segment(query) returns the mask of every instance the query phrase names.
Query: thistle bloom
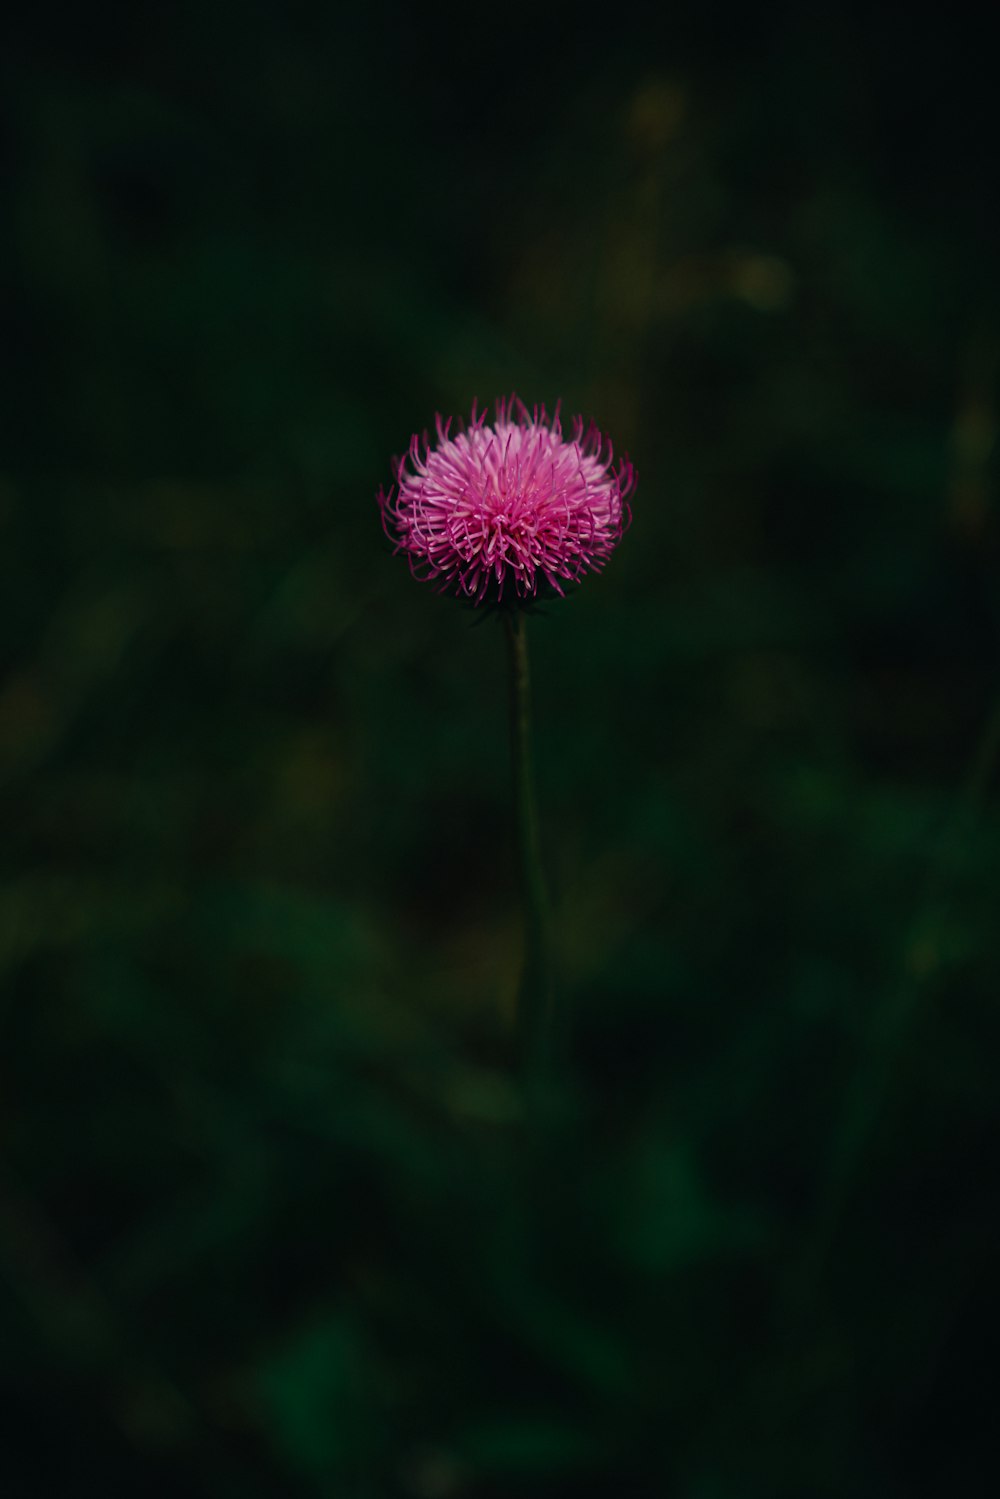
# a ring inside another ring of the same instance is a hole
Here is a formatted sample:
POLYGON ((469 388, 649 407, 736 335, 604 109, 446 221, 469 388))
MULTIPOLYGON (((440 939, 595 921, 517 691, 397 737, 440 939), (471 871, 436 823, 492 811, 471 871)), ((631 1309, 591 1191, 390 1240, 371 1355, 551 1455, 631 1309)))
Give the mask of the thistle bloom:
POLYGON ((631 520, 627 499, 635 484, 634 470, 626 457, 615 466, 611 442, 594 426, 574 417, 571 437, 563 436, 558 405, 551 419, 543 406, 529 412, 522 401, 499 399, 494 422, 473 406, 470 420, 452 433, 452 421, 436 417, 437 442, 415 435, 405 456, 394 461, 395 486, 378 494, 383 525, 396 551, 406 554, 413 574, 477 605, 490 601, 529 602, 547 587, 562 595, 566 585, 602 568, 631 520))

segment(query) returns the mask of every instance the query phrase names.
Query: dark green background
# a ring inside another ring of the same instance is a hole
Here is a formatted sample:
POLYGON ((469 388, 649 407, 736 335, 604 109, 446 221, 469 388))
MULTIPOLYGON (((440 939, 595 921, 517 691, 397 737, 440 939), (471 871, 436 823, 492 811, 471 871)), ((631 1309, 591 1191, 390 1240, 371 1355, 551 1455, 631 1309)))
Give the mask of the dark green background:
POLYGON ((619 1499, 890 1499, 994 1493, 1000 939, 1000 610, 995 456, 1000 330, 993 53, 958 8, 933 25, 851 7, 441 11, 208 1, 164 7, 19 7, 3 45, 0 452, 0 1493, 4 1499, 187 1495, 217 1499, 619 1499), (546 1126, 525 1139, 506 1058, 518 958, 501 631, 413 582, 381 537, 373 495, 413 429, 509 390, 594 416, 639 468, 634 526, 605 574, 531 624, 545 848, 557 909, 565 1055, 546 1126))

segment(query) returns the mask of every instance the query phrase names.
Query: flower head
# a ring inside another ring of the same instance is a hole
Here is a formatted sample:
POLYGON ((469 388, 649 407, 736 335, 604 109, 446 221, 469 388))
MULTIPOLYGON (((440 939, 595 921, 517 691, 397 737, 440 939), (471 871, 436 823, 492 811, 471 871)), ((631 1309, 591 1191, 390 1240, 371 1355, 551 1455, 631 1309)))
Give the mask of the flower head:
POLYGON ((396 550, 406 554, 415 577, 438 580, 441 590, 475 602, 529 602, 549 587, 560 595, 587 572, 601 570, 631 520, 627 498, 635 486, 634 470, 626 457, 615 466, 612 445, 595 426, 575 417, 571 436, 563 436, 558 407, 550 418, 542 406, 530 412, 521 401, 499 399, 492 423, 473 406, 470 420, 452 433, 452 421, 436 417, 437 442, 414 435, 406 455, 394 461, 395 485, 377 495, 384 527, 396 550))

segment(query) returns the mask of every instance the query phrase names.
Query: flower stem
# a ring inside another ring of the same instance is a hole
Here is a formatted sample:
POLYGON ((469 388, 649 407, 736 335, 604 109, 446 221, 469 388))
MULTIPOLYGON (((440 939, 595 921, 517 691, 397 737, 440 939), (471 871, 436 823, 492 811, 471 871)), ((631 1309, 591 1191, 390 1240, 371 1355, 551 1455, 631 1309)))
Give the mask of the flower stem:
POLYGON ((552 999, 548 925, 548 904, 540 852, 538 816, 532 764, 530 688, 525 613, 513 608, 504 614, 508 646, 511 749, 517 850, 524 919, 524 950, 516 1019, 519 1060, 526 1074, 535 1072, 547 1051, 552 1017, 552 999))

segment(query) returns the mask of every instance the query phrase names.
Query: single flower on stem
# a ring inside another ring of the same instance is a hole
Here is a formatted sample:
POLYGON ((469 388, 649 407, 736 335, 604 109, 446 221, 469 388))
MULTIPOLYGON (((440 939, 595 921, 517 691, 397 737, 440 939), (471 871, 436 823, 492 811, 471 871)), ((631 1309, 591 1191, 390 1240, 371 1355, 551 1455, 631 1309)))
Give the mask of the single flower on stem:
POLYGON ((593 425, 575 417, 569 436, 563 434, 558 405, 552 416, 513 398, 498 400, 492 422, 474 406, 467 424, 436 418, 436 443, 426 433, 412 438, 407 454, 394 462, 395 485, 377 495, 383 526, 396 551, 405 554, 414 575, 476 606, 494 606, 504 619, 509 650, 511 743, 518 854, 525 923, 525 948, 518 1002, 518 1032, 523 1065, 534 1068, 546 1046, 551 1023, 552 994, 547 905, 531 759, 530 694, 524 612, 538 599, 564 594, 567 587, 602 569, 631 521, 628 501, 636 476, 627 457, 615 463, 611 442, 593 425))
POLYGON ((438 582, 440 592, 451 592, 478 605, 488 602, 529 603, 543 593, 564 594, 566 586, 603 567, 629 523, 628 495, 634 487, 635 473, 627 458, 615 465, 612 445, 595 426, 575 417, 570 436, 563 435, 558 408, 550 419, 543 406, 530 412, 521 401, 498 400, 493 423, 473 406, 470 421, 452 433, 453 421, 436 418, 436 444, 426 434, 412 438, 408 452, 394 463, 396 485, 378 495, 384 527, 396 550, 405 554, 416 577, 438 582))

